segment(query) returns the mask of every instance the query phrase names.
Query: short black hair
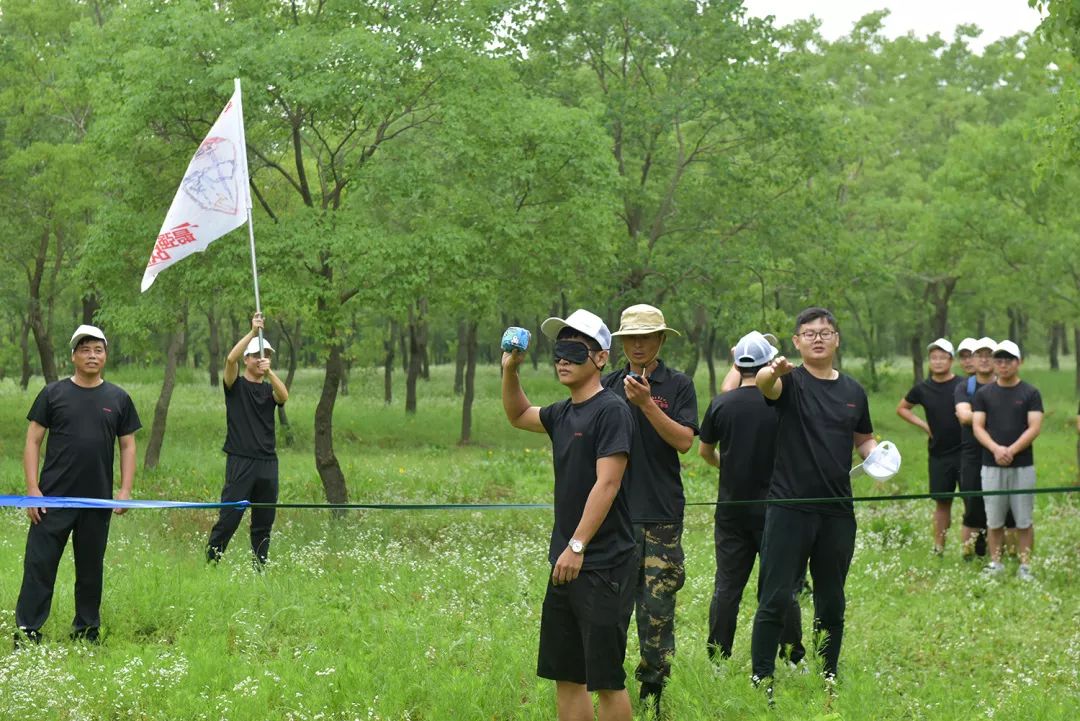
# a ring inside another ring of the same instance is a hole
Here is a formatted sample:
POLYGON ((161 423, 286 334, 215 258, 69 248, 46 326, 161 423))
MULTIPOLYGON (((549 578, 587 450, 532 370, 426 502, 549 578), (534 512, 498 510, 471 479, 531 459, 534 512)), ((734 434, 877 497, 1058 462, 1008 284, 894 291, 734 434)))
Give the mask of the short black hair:
POLYGON ((103 339, 91 336, 84 336, 78 340, 78 341, 72 348, 73 353, 80 347, 90 342, 99 342, 103 344, 107 350, 107 345, 103 339))
POLYGON ((744 367, 736 366, 741 377, 745 379, 746 378, 755 377, 760 370, 769 364, 764 364, 752 367, 744 367))
POLYGON ((591 351, 598 352, 603 350, 598 341, 576 329, 569 326, 564 326, 557 335, 557 340, 569 340, 571 339, 584 341, 591 351))
POLYGON ((800 312, 796 318, 794 329, 794 333, 797 334, 802 326, 818 319, 823 319, 831 325, 835 331, 839 332, 838 325, 834 316, 828 309, 821 307, 809 307, 800 312))

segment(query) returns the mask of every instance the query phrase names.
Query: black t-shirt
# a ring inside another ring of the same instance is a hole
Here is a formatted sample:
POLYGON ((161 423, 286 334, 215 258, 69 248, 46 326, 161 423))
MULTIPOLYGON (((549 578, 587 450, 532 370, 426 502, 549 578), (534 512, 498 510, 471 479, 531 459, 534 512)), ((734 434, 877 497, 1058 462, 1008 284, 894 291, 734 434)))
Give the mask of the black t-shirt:
MULTIPOLYGON (((798 498, 851 497, 850 472, 855 433, 870 434, 873 430, 865 390, 853 379, 841 373, 836 380, 819 380, 801 366, 782 378, 782 392, 778 399, 765 401, 777 409, 779 420, 777 436, 777 452, 771 481, 769 498, 781 499, 798 498)), ((840 503, 784 504, 789 508, 826 514, 854 516, 853 504, 849 501, 840 503)))
MULTIPOLYGON (((552 442, 554 469, 554 518, 549 551, 549 559, 552 566, 566 548, 581 519, 588 497, 596 482, 596 461, 601 458, 631 452, 634 420, 625 402, 607 390, 603 390, 578 405, 566 399, 540 409, 540 419, 552 442)), ((586 570, 608 568, 618 565, 636 550, 626 488, 621 486, 604 520, 586 548, 582 568, 586 570)))
POLYGON ((227 434, 223 449, 226 454, 258 459, 276 459, 276 447, 274 413, 277 403, 273 396, 271 383, 249 381, 239 374, 231 387, 223 385, 226 400, 227 434))
MULTIPOLYGON (((1043 412, 1042 398, 1038 390, 1030 384, 1020 381, 1016 386, 1002 387, 996 383, 988 384, 977 392, 972 402, 973 411, 986 413, 986 429, 993 440, 1000 445, 1007 446, 1016 441, 1028 427, 1027 413, 1031 411, 1043 412)), ((1013 458, 1012 467, 1034 466, 1033 444, 1013 458)), ((996 466, 993 454, 987 449, 983 447, 981 459, 983 466, 996 466)))
MULTIPOLYGON (((633 523, 682 523, 685 499, 681 478, 681 469, 678 452, 663 439, 638 407, 628 403, 635 422, 632 450, 624 483, 627 489, 633 523)), ((648 377, 652 399, 667 416, 697 433, 697 398, 692 380, 684 374, 668 368, 660 361, 652 374, 648 377)), ((603 377, 602 384, 616 395, 625 400, 624 380, 629 370, 627 366, 603 377)))
MULTIPOLYGON (((981 456, 981 446, 975 438, 971 425, 961 425, 961 434, 962 452, 965 458, 979 464, 981 456)), ((965 379, 954 388, 954 405, 961 403, 971 404, 975 393, 986 384, 977 383, 973 374, 965 379), (969 383, 975 391, 968 394, 969 383)))
POLYGON ((904 399, 909 403, 923 406, 927 422, 933 435, 928 439, 928 450, 930 455, 939 457, 952 454, 959 451, 962 443, 961 426, 956 416, 955 403, 956 386, 966 383, 965 379, 955 376, 950 380, 940 383, 928 378, 911 388, 904 399))
POLYGON ((80 387, 69 378, 48 384, 37 396, 26 418, 48 428, 44 463, 39 476, 39 488, 45 496, 67 496, 112 499, 114 460, 117 438, 132 434, 141 427, 141 422, 130 396, 121 388, 106 381, 92 388, 80 387))
MULTIPOLYGON (((716 445, 720 454, 721 469, 719 475, 718 501, 749 500, 761 500, 767 498, 776 449, 777 412, 767 404, 759 389, 753 386, 745 386, 722 394, 713 399, 702 421, 700 435, 702 442, 716 445)), ((731 505, 718 505, 715 514, 715 523, 748 528, 763 528, 765 513, 765 504, 731 505)))

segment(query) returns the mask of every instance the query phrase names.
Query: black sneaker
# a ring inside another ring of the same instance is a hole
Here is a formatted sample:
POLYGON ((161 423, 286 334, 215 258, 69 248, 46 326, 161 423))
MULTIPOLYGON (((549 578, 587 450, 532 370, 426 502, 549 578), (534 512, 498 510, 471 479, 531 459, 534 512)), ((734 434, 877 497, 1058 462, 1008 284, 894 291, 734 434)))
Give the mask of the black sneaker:
POLYGON ((979 532, 976 536, 974 547, 975 555, 981 557, 985 557, 987 552, 987 541, 985 532, 979 532))
POLYGON ((643 712, 645 718, 650 718, 659 719, 661 714, 661 699, 663 688, 663 683, 646 682, 642 682, 639 696, 643 703, 643 712))
POLYGON ((754 688, 759 688, 763 689, 766 697, 767 704, 770 709, 775 706, 773 678, 771 676, 763 678, 753 675, 751 681, 754 688))
POLYGON ((14 636, 14 649, 17 650, 28 642, 36 645, 40 645, 42 641, 42 635, 39 631, 35 630, 20 629, 15 631, 14 636))
POLYGON ((69 635, 70 641, 84 641, 89 644, 96 645, 100 644, 99 628, 95 627, 89 627, 73 631, 69 635))

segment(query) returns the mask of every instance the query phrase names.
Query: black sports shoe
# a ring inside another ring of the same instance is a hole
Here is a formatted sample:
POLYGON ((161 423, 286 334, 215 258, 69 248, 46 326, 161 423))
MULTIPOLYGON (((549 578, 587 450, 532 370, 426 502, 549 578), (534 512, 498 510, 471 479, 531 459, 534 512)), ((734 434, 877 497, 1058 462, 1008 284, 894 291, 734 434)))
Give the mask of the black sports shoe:
POLYGON ((72 631, 69 635, 69 639, 73 641, 84 641, 90 644, 96 645, 100 644, 99 629, 96 627, 90 627, 72 631))
POLYGON ((659 719, 661 712, 661 697, 663 689, 663 683, 646 682, 642 682, 639 696, 643 703, 643 707, 645 718, 652 718, 659 719))
POLYGON ((986 557, 987 549, 986 531, 981 531, 977 533, 974 546, 975 554, 980 557, 986 557))
POLYGON ((17 650, 28 642, 32 643, 36 645, 40 645, 42 641, 42 635, 39 631, 35 630, 20 629, 15 631, 14 636, 14 649, 17 650))
POLYGON ((754 688, 763 688, 766 698, 767 704, 770 709, 775 706, 773 678, 771 676, 763 678, 753 675, 751 681, 754 688))

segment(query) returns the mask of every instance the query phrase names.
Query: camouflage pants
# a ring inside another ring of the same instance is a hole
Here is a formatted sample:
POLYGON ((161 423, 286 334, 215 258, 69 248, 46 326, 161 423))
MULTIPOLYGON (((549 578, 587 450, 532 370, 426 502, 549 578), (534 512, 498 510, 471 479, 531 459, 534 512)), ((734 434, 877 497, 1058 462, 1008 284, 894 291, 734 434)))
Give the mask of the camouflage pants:
POLYGON ((676 594, 685 582, 684 554, 681 545, 682 523, 672 524, 635 524, 634 528, 640 562, 635 603, 635 612, 641 656, 635 675, 640 682, 661 683, 671 674, 671 662, 675 652, 675 616, 676 594))

